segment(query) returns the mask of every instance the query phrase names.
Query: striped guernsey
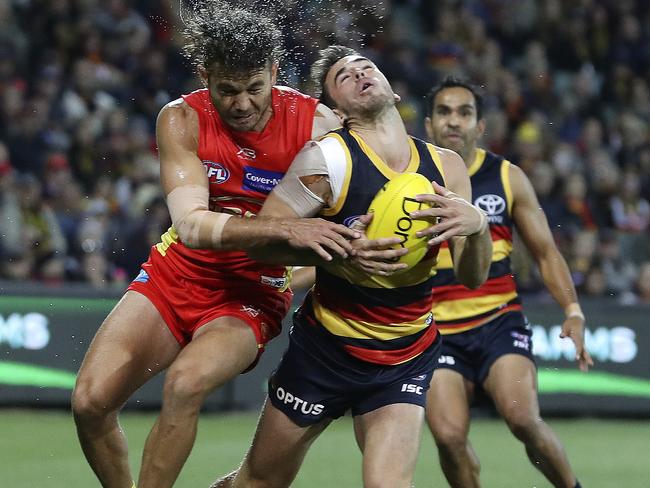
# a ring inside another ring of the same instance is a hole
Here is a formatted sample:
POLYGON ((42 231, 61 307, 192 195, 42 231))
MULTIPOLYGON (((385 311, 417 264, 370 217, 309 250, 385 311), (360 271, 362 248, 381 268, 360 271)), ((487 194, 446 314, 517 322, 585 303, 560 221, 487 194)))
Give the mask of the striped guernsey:
POLYGON ((478 327, 507 312, 522 309, 511 270, 510 257, 512 246, 513 223, 511 218, 512 206, 512 196, 509 177, 509 168, 511 163, 499 156, 481 149, 477 149, 475 160, 468 170, 471 182, 474 204, 486 212, 488 218, 493 246, 492 261, 487 281, 478 289, 470 290, 459 283, 455 276, 449 248, 446 241, 441 247, 433 280, 433 312, 439 329, 442 334, 458 333, 478 327))
MULTIPOLYGON (((309 324, 323 328, 337 340, 350 355, 367 362, 386 365, 400 364, 415 358, 431 345, 437 336, 437 330, 432 318, 432 270, 438 251, 438 247, 430 249, 423 259, 411 269, 386 277, 370 275, 346 265, 340 266, 318 267, 315 286, 300 313, 309 324)), ((324 210, 320 216, 331 221, 350 226, 361 215, 365 214, 376 193, 386 182, 399 174, 386 165, 368 145, 353 131, 343 128, 328 134, 318 142, 330 167, 334 165, 346 169, 341 174, 342 188, 331 207, 324 210)), ((435 147, 416 138, 410 138, 411 158, 405 171, 419 173, 444 186, 444 177, 440 159, 435 147)))

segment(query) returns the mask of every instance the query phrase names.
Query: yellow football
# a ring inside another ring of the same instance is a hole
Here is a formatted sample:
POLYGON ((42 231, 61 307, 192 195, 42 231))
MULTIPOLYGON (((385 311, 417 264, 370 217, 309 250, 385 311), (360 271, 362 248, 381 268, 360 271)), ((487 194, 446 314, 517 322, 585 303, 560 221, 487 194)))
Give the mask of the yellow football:
POLYGON ((388 237, 401 237, 401 243, 394 246, 396 248, 404 247, 410 251, 400 258, 398 262, 405 263, 411 268, 421 260, 427 252, 427 242, 429 237, 417 237, 415 233, 430 226, 429 222, 422 220, 413 220, 409 217, 409 213, 418 210, 432 208, 428 203, 416 201, 414 197, 419 194, 431 194, 435 193, 430 181, 424 175, 409 172, 401 174, 387 182, 378 192, 370 204, 368 212, 375 214, 366 231, 368 239, 376 239, 388 237))

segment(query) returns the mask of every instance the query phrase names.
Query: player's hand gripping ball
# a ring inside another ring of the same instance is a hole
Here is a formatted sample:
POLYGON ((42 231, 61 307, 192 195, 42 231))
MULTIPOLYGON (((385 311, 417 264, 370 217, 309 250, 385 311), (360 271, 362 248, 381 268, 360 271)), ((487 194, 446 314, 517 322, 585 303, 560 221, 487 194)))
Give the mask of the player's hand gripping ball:
POLYGON ((405 247, 410 251, 400 258, 397 262, 406 263, 410 268, 419 262, 426 254, 428 237, 417 237, 415 233, 428 227, 432 224, 424 220, 413 220, 409 217, 409 213, 418 210, 430 208, 431 204, 416 201, 414 197, 419 194, 434 194, 435 192, 429 180, 420 173, 403 173, 387 182, 378 192, 370 204, 368 212, 375 214, 366 231, 367 239, 376 239, 390 237, 401 237, 401 243, 394 246, 394 248, 405 247))

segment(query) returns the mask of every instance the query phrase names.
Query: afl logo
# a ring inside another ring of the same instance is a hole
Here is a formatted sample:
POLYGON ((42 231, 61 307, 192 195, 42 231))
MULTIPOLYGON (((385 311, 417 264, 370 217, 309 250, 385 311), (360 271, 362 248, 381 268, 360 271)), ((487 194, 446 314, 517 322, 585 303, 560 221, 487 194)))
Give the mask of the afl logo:
POLYGON ((204 166, 206 170, 209 181, 212 184, 221 184, 225 182, 229 179, 230 173, 222 164, 211 161, 203 161, 204 166))
POLYGON ((504 199, 498 195, 490 194, 485 194, 487 195, 482 195, 475 200, 475 205, 484 211, 485 211, 488 216, 494 216, 500 214, 504 211, 506 207, 506 203, 504 199))

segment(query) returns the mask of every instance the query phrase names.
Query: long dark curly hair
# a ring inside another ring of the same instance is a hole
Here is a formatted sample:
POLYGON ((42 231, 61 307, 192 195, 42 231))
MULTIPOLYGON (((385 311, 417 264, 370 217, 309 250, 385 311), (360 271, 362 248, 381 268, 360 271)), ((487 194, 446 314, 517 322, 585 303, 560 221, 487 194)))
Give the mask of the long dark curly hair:
POLYGON ((184 53, 194 64, 202 65, 209 70, 217 63, 219 69, 227 72, 244 73, 259 69, 273 62, 279 62, 284 53, 281 31, 269 17, 242 8, 221 0, 208 0, 193 8, 185 21, 186 27, 184 33, 188 41, 183 49, 184 53))

